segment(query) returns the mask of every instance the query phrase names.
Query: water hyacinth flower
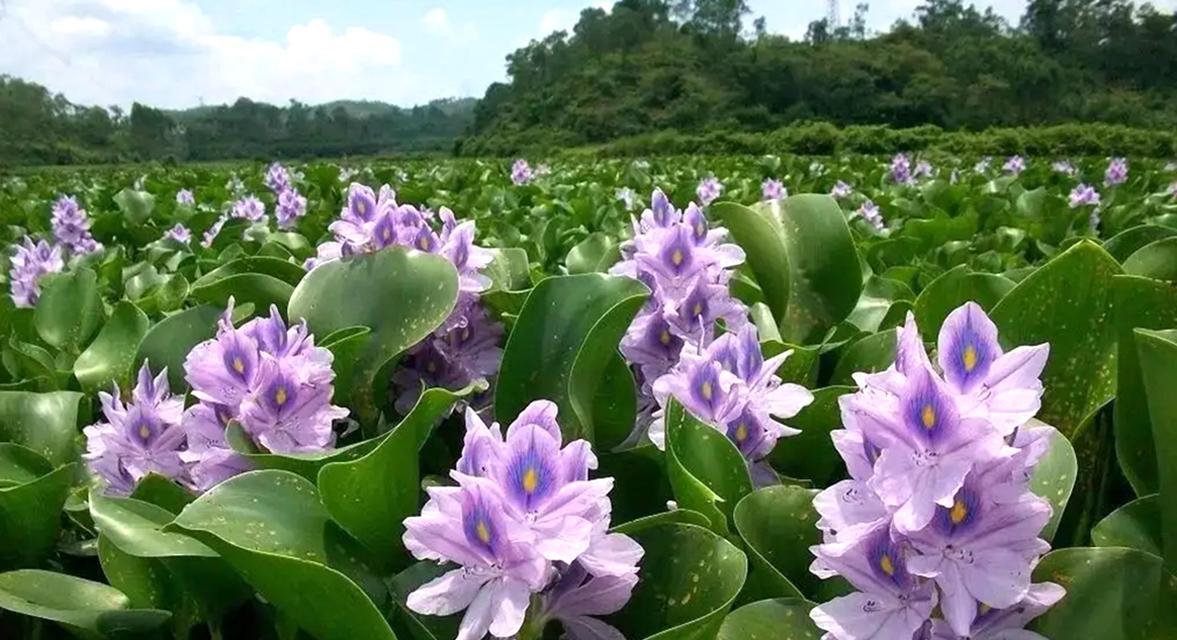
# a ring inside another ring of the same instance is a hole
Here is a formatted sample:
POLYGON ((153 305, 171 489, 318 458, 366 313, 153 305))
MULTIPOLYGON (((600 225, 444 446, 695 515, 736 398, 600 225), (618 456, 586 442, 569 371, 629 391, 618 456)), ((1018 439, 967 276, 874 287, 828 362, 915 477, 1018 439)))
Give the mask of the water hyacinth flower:
POLYGON ((182 456, 187 441, 181 423, 184 406, 183 396, 170 394, 166 367, 154 378, 148 363, 144 361, 129 402, 123 403, 116 384, 111 393, 99 392, 104 419, 83 429, 86 440, 86 453, 82 455, 92 475, 102 481, 106 494, 129 495, 137 482, 151 472, 187 484, 187 468, 182 456))
POLYGON ((65 268, 60 245, 52 245, 43 240, 35 242, 26 235, 21 244, 13 245, 9 271, 10 297, 18 308, 31 308, 35 306, 40 294, 39 281, 44 274, 61 272, 65 268))
POLYGON ((997 328, 977 304, 969 302, 948 314, 938 337, 936 366, 929 358, 911 315, 900 332, 895 363, 882 373, 854 375, 859 391, 839 399, 844 428, 830 433, 851 477, 834 485, 814 497, 824 543, 810 548, 816 558, 810 570, 822 578, 841 575, 858 591, 816 607, 810 617, 835 640, 871 638, 952 638, 1015 637, 999 633, 1019 628, 1062 597, 1062 588, 1049 583, 1031 584, 1031 572, 1050 545, 1037 536, 1052 515, 1049 502, 1029 491, 1029 477, 1057 434, 1053 428, 1028 424, 1041 405, 1041 376, 1049 350, 1047 345, 1021 346, 1007 352, 999 345, 997 328), (943 619, 930 619, 937 610, 943 619))
POLYGON ((1104 181, 1105 186, 1116 186, 1124 183, 1128 180, 1129 168, 1128 159, 1118 157, 1111 159, 1105 172, 1104 181))
POLYGON ((290 172, 278 162, 274 162, 268 168, 264 177, 263 181, 266 187, 270 189, 276 195, 288 190, 292 188, 290 172))
POLYGON ((191 231, 181 223, 178 223, 164 233, 164 239, 171 240, 185 246, 190 243, 192 236, 191 231))
POLYGON ((705 207, 718 198, 723 192, 724 186, 713 174, 702 179, 697 186, 696 193, 701 205, 705 207))
POLYGON ((852 186, 842 180, 838 180, 835 184, 830 193, 831 196, 837 199, 843 199, 849 197, 853 192, 852 186))
POLYGON ((911 185, 914 181, 910 159, 906 154, 900 153, 892 157, 889 173, 891 181, 897 184, 904 185, 911 185))
POLYGON ((862 217, 867 222, 877 231, 883 231, 885 228, 885 224, 878 206, 872 201, 868 199, 860 206, 856 213, 862 217))
POLYGON ((279 230, 292 229, 299 219, 306 215, 307 199, 301 195, 292 186, 278 193, 275 216, 279 230))
POLYGON ((1059 160, 1052 163, 1052 170, 1056 173, 1069 177, 1073 177, 1078 175, 1078 169, 1069 160, 1063 159, 1065 160, 1059 160))
POLYGON ((51 223, 55 239, 73 254, 78 255, 84 255, 102 250, 102 245, 95 240, 91 234, 90 229, 91 223, 86 211, 78 203, 75 198, 68 196, 63 196, 54 203, 52 208, 51 223))
POLYGON ((184 458, 191 466, 193 488, 203 491, 248 467, 244 460, 234 454, 225 439, 224 429, 235 420, 255 444, 273 453, 302 453, 323 451, 334 447, 333 423, 347 416, 348 410, 332 405, 334 372, 331 352, 316 345, 304 322, 287 327, 276 307, 271 307, 269 316, 255 318, 235 329, 231 321, 233 305, 231 301, 219 322, 216 336, 192 348, 184 363, 186 378, 198 403, 185 412, 182 425, 189 436, 190 447, 184 458))
POLYGON ((1101 196, 1092 185, 1084 184, 1080 184, 1073 189, 1069 195, 1069 202, 1070 208, 1078 208, 1084 206, 1099 206, 1101 202, 1101 196))
POLYGON ((523 185, 532 181, 535 176, 528 162, 524 159, 516 159, 512 165, 511 172, 511 180, 516 185, 523 185))
MULTIPOLYGON (((653 382, 653 392, 662 408, 671 396, 695 417, 726 434, 747 460, 754 479, 760 486, 776 482, 776 475, 764 460, 780 438, 801 433, 774 420, 791 418, 813 401, 813 395, 802 386, 783 382, 775 373, 793 351, 787 351, 767 360, 763 358, 755 326, 747 323, 736 333, 726 333, 701 350, 690 342, 683 348, 678 363, 668 372, 653 382)), ((665 427, 661 410, 649 430, 649 439, 660 448, 665 448, 665 427)))
POLYGON ((226 222, 228 221, 228 215, 222 215, 206 230, 202 237, 201 247, 210 248, 226 222))
POLYGON ((408 414, 424 388, 436 387, 458 390, 478 380, 489 380, 498 373, 503 351, 500 346, 504 332, 502 325, 492 319, 486 309, 479 305, 472 308, 467 315, 467 323, 463 326, 430 336, 408 350, 399 369, 394 373, 392 382, 397 392, 395 407, 401 414, 408 414))
POLYGON ((175 199, 177 204, 183 206, 190 206, 195 204, 195 199, 193 191, 186 189, 180 189, 176 194, 175 199))
POLYGON ((1008 174, 1015 177, 1019 176, 1026 168, 1026 163, 1025 158, 1019 155, 1015 155, 1010 157, 1009 157, 1003 166, 1003 171, 1008 174))
POLYGON ((406 605, 415 612, 428 615, 450 615, 465 611, 457 636, 458 640, 479 640, 489 633, 496 638, 511 638, 523 628, 541 629, 551 620, 559 621, 570 638, 616 638, 621 634, 593 616, 609 614, 625 605, 637 580, 637 566, 644 552, 629 536, 608 533, 613 479, 589 479, 589 473, 598 464, 587 440, 563 443, 555 403, 542 400, 530 403, 504 433, 497 423, 487 426, 472 409, 466 412, 467 429, 461 457, 451 475, 458 486, 428 488, 429 499, 420 515, 405 520, 404 546, 418 559, 450 564, 452 569, 409 594, 406 605), (534 599, 540 606, 529 609, 534 599))
POLYGON ((247 220, 251 222, 259 222, 265 219, 266 215, 265 205, 261 200, 252 195, 246 195, 233 203, 231 210, 231 217, 247 220))
POLYGON ((779 200, 788 197, 788 193, 782 181, 770 177, 765 179, 761 185, 762 191, 762 201, 768 201, 779 200))

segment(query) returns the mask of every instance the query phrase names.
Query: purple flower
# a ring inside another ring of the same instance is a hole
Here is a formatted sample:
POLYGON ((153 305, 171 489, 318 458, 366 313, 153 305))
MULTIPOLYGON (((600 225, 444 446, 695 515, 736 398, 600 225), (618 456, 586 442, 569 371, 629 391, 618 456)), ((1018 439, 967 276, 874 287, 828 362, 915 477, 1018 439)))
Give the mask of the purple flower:
POLYGON ((883 231, 886 227, 878 206, 872 201, 867 199, 856 212, 877 231, 883 231))
MULTIPOLYGON (((1042 636, 1022 629, 1028 622, 1039 616, 1064 597, 1066 591, 1058 585, 1051 583, 1032 584, 1025 598, 1012 607, 1004 609, 986 608, 983 613, 978 611, 972 627, 965 636, 970 640, 1048 640, 1042 636)), ((960 640, 960 637, 946 621, 937 620, 932 623, 932 634, 929 640, 960 640)))
POLYGON ((72 254, 83 255, 102 250, 103 246, 92 237, 90 230, 91 223, 86 212, 73 197, 63 196, 53 204, 51 220, 54 236, 58 243, 70 250, 72 254))
POLYGON ((788 193, 782 181, 770 177, 765 179, 761 185, 762 191, 762 201, 768 201, 779 200, 788 197, 788 193))
POLYGON ((911 159, 905 154, 900 153, 895 155, 892 159, 890 167, 890 177, 893 183, 904 185, 909 185, 914 183, 914 179, 911 171, 911 159))
POLYGON ((484 308, 478 305, 467 314, 467 324, 429 337, 409 350, 401 366, 393 375, 393 385, 397 389, 396 410, 403 414, 410 410, 425 388, 438 387, 453 390, 461 389, 477 380, 490 380, 498 371, 502 355, 501 342, 504 331, 502 325, 492 320, 484 308))
POLYGON ((187 461, 194 466, 194 485, 199 490, 207 490, 214 483, 246 467, 245 461, 232 454, 224 440, 224 427, 236 420, 254 443, 273 453, 295 453, 323 451, 334 447, 333 422, 347 416, 347 411, 331 404, 333 389, 332 353, 316 345, 304 322, 287 327, 276 307, 271 307, 270 316, 255 318, 235 329, 231 322, 233 304, 231 299, 215 337, 194 347, 184 362, 186 378, 198 403, 185 413, 184 428, 189 432, 192 454, 187 461))
POLYGON ((188 189, 181 189, 176 194, 175 199, 177 204, 183 206, 195 205, 195 200, 193 192, 188 189))
POLYGON ((1069 177, 1073 177, 1078 175, 1078 169, 1068 160, 1059 160, 1052 163, 1052 170, 1056 173, 1069 177))
POLYGON ((266 215, 265 206, 259 199, 252 195, 246 195, 233 203, 231 211, 231 216, 235 218, 245 219, 251 222, 259 222, 265 219, 266 215))
POLYGON ((35 243, 26 235, 20 245, 12 245, 13 253, 10 259, 10 295, 16 307, 25 308, 34 307, 40 295, 39 281, 44 274, 61 272, 64 268, 61 246, 51 245, 43 240, 35 243))
POLYGON ((839 179, 835 184, 830 193, 831 196, 837 199, 843 199, 850 196, 853 192, 853 187, 847 183, 839 179))
MULTIPOLYGON (((678 363, 668 372, 653 382, 653 392, 662 408, 672 396, 694 416, 726 434, 748 461, 756 477, 764 484, 775 477, 770 468, 761 462, 774 448, 779 438, 795 435, 800 432, 779 423, 773 418, 789 419, 813 401, 813 394, 797 384, 783 384, 775 372, 792 352, 787 351, 767 360, 763 358, 755 326, 747 323, 738 333, 725 333, 701 351, 689 342, 681 351, 678 363)), ((665 447, 665 427, 660 412, 650 428, 649 437, 660 448, 665 447)))
POLYGON ((714 175, 703 178, 697 186, 696 193, 702 206, 706 206, 718 198, 723 192, 724 186, 714 175))
POLYGON ((206 230, 202 237, 201 245, 205 248, 210 248, 226 222, 228 221, 228 217, 226 215, 222 215, 206 230))
POLYGON ((104 420, 83 429, 87 444, 87 451, 83 456, 92 474, 103 480, 107 494, 128 495, 140 479, 152 472, 186 483, 186 470, 181 454, 186 442, 184 430, 180 426, 184 405, 183 396, 170 394, 166 368, 154 379, 146 361, 139 372, 137 384, 128 403, 123 404, 116 384, 112 393, 99 392, 104 420))
POLYGON ((512 165, 511 172, 511 180, 516 185, 523 185, 532 181, 534 177, 534 173, 526 160, 522 159, 516 159, 512 165))
POLYGON ((418 559, 452 563, 459 566, 408 595, 407 606, 418 614, 449 615, 465 610, 457 638, 464 640, 477 640, 489 633, 497 637, 510 637, 522 629, 534 593, 543 605, 533 612, 537 629, 551 619, 560 620, 570 637, 585 638, 586 631, 617 632, 593 617, 617 611, 629 599, 643 550, 628 536, 608 533, 612 479, 588 480, 589 471, 597 466, 590 445, 582 439, 563 445, 555 404, 538 400, 526 408, 503 434, 498 424, 487 426, 473 410, 466 410, 467 429, 462 455, 451 475, 459 486, 428 488, 429 500, 419 515, 405 520, 404 546, 418 559))
POLYGON ((278 193, 275 215, 279 229, 290 229, 294 227, 298 219, 306 215, 307 199, 299 194, 292 186, 278 193))
POLYGON ((1003 167, 1003 169, 1006 173, 1016 177, 1020 175, 1026 168, 1026 161, 1021 155, 1016 155, 1008 158, 1003 167))
POLYGON ((911 316, 900 334, 895 365, 877 374, 854 374, 859 390, 840 399, 844 428, 830 434, 852 477, 821 492, 814 501, 825 543, 811 548, 817 558, 810 569, 820 577, 843 576, 860 592, 818 606, 810 616, 836 640, 879 637, 917 638, 1007 637, 996 632, 1018 628, 1061 597, 1059 586, 1030 584, 1032 570, 1049 545, 1037 536, 1052 513, 1048 502, 1029 491, 1029 479, 1057 433, 1053 428, 1027 425, 1039 407, 1042 388, 1040 377, 1048 351, 1045 345, 1002 350, 995 326, 974 302, 954 310, 943 323, 938 340, 938 369, 933 368, 911 316), (934 608, 940 610, 944 620, 930 620, 934 608))
POLYGON ((164 239, 172 240, 182 245, 188 245, 191 240, 191 231, 181 223, 178 223, 164 233, 164 239))
POLYGON ((287 169, 277 162, 273 162, 268 168, 264 177, 264 184, 268 188, 275 194, 279 194, 292 188, 291 177, 287 169))
POLYGON ((1092 185, 1084 184, 1080 184, 1073 189, 1069 195, 1069 204, 1071 208, 1078 208, 1084 206, 1099 206, 1101 202, 1101 196, 1092 185))
POLYGON ((1129 168, 1128 160, 1125 158, 1117 157, 1111 159, 1105 173, 1104 182, 1105 186, 1116 186, 1124 183, 1128 180, 1129 168))

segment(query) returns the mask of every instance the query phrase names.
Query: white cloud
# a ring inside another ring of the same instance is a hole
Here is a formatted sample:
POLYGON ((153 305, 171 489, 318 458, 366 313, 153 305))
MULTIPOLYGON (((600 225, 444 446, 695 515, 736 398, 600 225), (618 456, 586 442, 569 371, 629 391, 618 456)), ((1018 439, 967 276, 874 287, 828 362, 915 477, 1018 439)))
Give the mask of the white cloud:
POLYGON ((572 10, 560 8, 556 8, 548 11, 542 14, 539 24, 539 30, 541 38, 546 36, 553 32, 562 30, 570 32, 575 25, 579 17, 579 13, 572 10))
POLYGON ((393 36, 361 27, 336 27, 320 17, 290 26, 282 38, 242 37, 221 32, 198 6, 186 0, 47 0, 9 5, 9 13, 0 25, 0 72, 39 82, 81 104, 127 104, 136 101, 169 108, 233 101, 240 96, 281 104, 292 98, 313 103, 345 98, 371 98, 406 104, 421 102, 427 80, 403 69, 401 43, 393 36))
POLYGON ((422 18, 422 22, 429 33, 447 40, 453 43, 468 42, 476 38, 477 30, 473 23, 468 22, 461 25, 456 25, 450 21, 449 17, 443 8, 436 7, 426 12, 422 18))
POLYGON ((444 32, 449 29, 448 17, 444 9, 439 7, 431 8, 423 17, 422 21, 430 30, 436 33, 444 32))

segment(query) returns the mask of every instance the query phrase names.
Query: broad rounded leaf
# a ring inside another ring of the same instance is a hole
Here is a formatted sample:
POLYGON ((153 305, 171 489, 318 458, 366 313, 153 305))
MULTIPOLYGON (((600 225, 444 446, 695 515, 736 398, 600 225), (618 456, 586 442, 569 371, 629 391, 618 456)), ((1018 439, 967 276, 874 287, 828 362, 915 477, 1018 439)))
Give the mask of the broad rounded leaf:
POLYGON ((105 638, 115 638, 125 634, 146 634, 162 627, 172 617, 168 611, 149 609, 131 609, 126 595, 111 586, 65 574, 29 569, 0 574, 0 609, 55 622, 80 633, 105 638))
POLYGON ((764 296, 766 303, 779 326, 781 319, 785 318, 789 300, 790 286, 790 274, 787 245, 779 218, 762 209, 755 209, 730 202, 718 202, 710 206, 709 212, 722 220, 732 237, 745 251, 747 265, 751 270, 764 296))
POLYGON ((1177 284, 1177 237, 1170 237, 1156 241, 1137 250, 1123 262, 1124 273, 1142 276, 1177 284))
MULTIPOLYGON (((72 463, 55 469, 26 482, 8 485, 0 484, 0 543, 0 568, 10 568, 36 566, 50 554, 56 545, 61 522, 61 510, 65 503, 76 470, 72 463)), ((43 466, 39 469, 26 467, 27 472, 43 470, 43 466)))
POLYGON ((727 615, 719 631, 718 640, 820 640, 823 633, 810 619, 809 612, 815 605, 803 599, 791 598, 781 598, 753 602, 733 611, 727 615))
POLYGON ((1158 465, 1159 492, 1161 496, 1161 516, 1166 566, 1171 573, 1177 574, 1177 476, 1177 395, 1174 391, 1177 387, 1177 330, 1163 332, 1143 330, 1137 330, 1136 339, 1153 431, 1158 465))
POLYGON ((752 598, 798 597, 813 596, 820 580, 808 570, 813 558, 808 548, 823 541, 817 525, 818 515, 812 504, 816 491, 794 486, 782 485, 760 489, 741 499, 734 512, 735 527, 746 544, 752 565, 749 580, 752 598))
POLYGON ((12 442, 31 449, 55 465, 67 464, 75 459, 78 413, 78 402, 83 397, 81 393, 64 391, 45 393, 35 393, 23 391, 0 391, 0 442, 12 442))
POLYGON ((139 344, 135 359, 136 368, 145 360, 149 361, 152 370, 157 372, 167 367, 170 386, 174 393, 187 388, 184 376, 183 364, 190 350, 196 345, 215 336, 217 328, 217 322, 224 310, 207 304, 179 312, 167 317, 149 329, 139 344))
POLYGON ((801 430, 800 434, 779 440, 768 458, 774 469, 788 477, 810 480, 818 487, 829 486, 845 475, 844 465, 831 440, 830 432, 842 426, 838 398, 857 389, 850 386, 834 386, 813 390, 814 400, 794 417, 786 421, 789 426, 801 430))
MULTIPOLYGON (((1053 538, 1074 488, 1078 472, 1078 465, 1075 452, 1069 440, 1057 430, 1053 430, 1050 448, 1037 465, 1030 480, 1030 487, 1033 492, 1051 503, 1052 516, 1040 535, 1049 542, 1053 538)), ((1035 420, 1031 420, 1031 424, 1037 426, 1046 426, 1035 420)))
POLYGON ((665 410, 667 471, 676 500, 681 507, 698 511, 710 519, 713 530, 725 536, 729 530, 729 523, 736 505, 742 498, 752 492, 752 484, 744 457, 724 433, 697 420, 677 402, 671 399, 665 410))
POLYGON ((590 235, 570 250, 565 260, 568 273, 573 275, 577 274, 599 272, 606 272, 618 258, 616 242, 604 233, 597 232, 590 235))
POLYGON ((852 374, 858 372, 874 373, 887 369, 896 360, 897 330, 891 329, 863 337, 843 349, 830 381, 831 385, 854 385, 852 374))
POLYGON ((130 301, 120 301, 114 308, 110 317, 95 339, 74 363, 74 374, 85 391, 91 394, 100 389, 106 389, 115 384, 125 388, 132 376, 132 366, 136 350, 151 325, 147 316, 130 301))
POLYGON ((1095 546, 1106 547, 1126 547, 1161 556, 1163 551, 1161 524, 1161 505, 1159 495, 1153 494, 1132 501, 1115 510, 1094 526, 1091 533, 1092 541, 1095 546))
POLYGON ((925 339, 934 340, 943 322, 951 312, 966 302, 973 301, 988 311, 1015 287, 1015 282, 997 274, 971 272, 966 265, 960 265, 942 274, 927 285, 915 300, 913 311, 918 325, 925 339))
POLYGON ((35 310, 35 326, 40 337, 49 345, 73 353, 79 352, 97 330, 103 314, 102 301, 98 291, 97 274, 89 269, 81 268, 72 272, 50 275, 39 281, 42 291, 35 310))

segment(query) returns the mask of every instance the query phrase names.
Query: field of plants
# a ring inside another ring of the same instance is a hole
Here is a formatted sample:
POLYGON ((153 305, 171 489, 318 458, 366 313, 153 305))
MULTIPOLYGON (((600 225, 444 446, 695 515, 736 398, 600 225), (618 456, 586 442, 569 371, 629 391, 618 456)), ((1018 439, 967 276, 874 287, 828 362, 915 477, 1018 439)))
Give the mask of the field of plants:
POLYGON ((0 177, 0 231, 9 294, 0 301, 0 638, 100 638, 402 640, 552 639, 1131 640, 1177 639, 1177 164, 1138 158, 961 157, 930 151, 927 156, 719 157, 561 161, 426 160, 115 167, 32 171, 0 177))

